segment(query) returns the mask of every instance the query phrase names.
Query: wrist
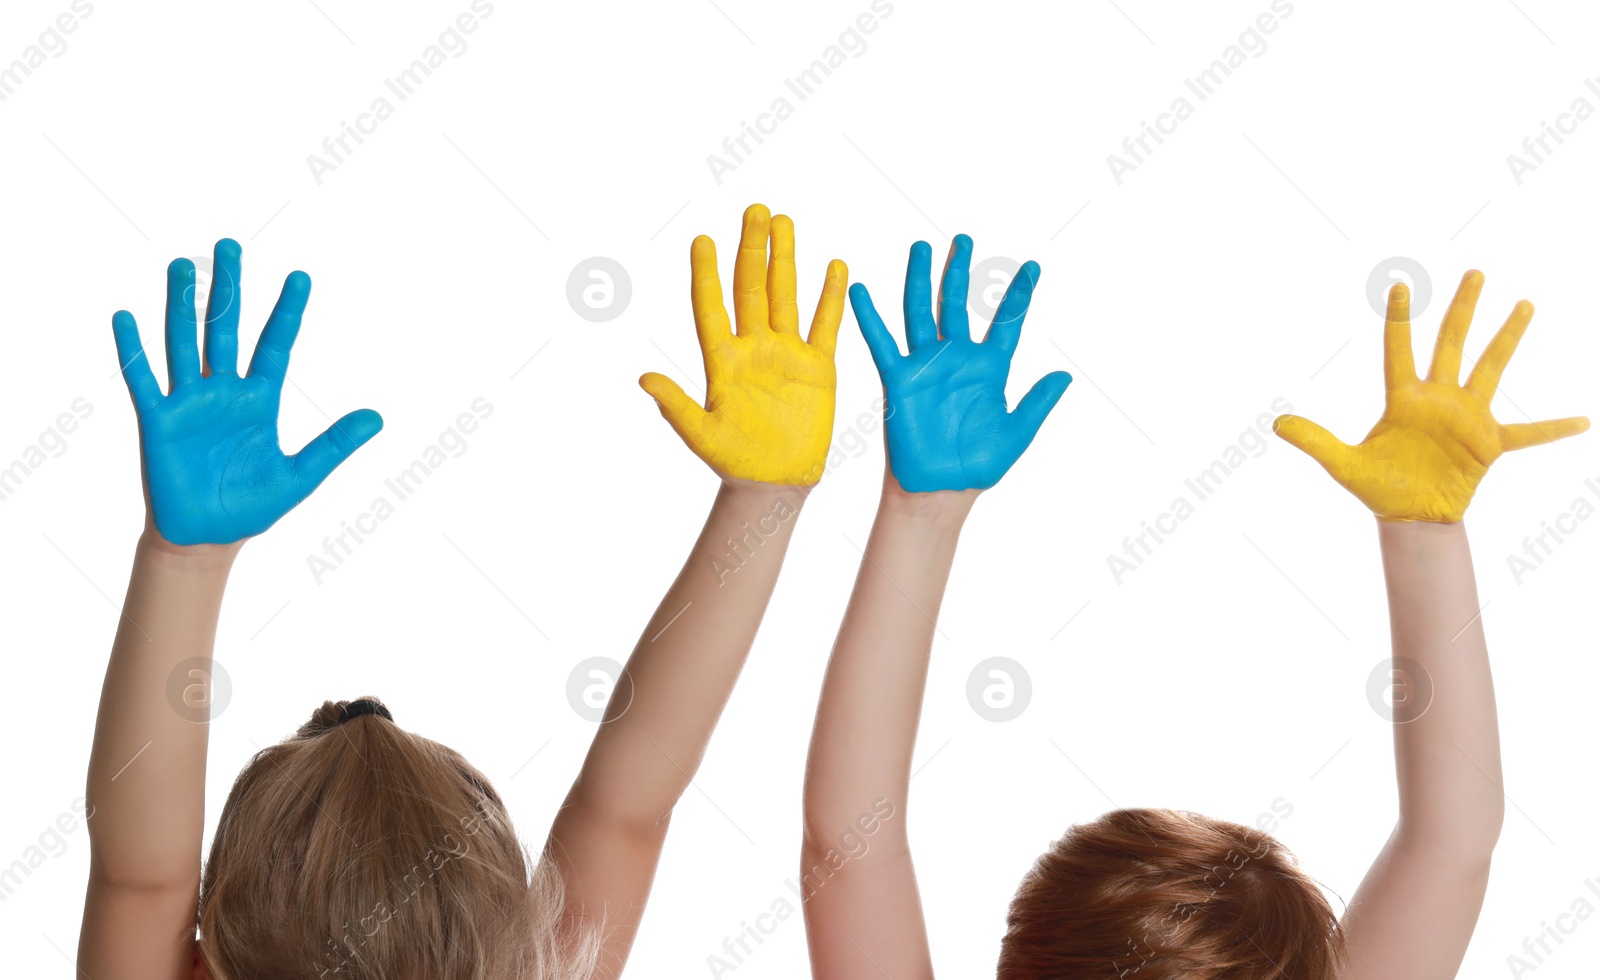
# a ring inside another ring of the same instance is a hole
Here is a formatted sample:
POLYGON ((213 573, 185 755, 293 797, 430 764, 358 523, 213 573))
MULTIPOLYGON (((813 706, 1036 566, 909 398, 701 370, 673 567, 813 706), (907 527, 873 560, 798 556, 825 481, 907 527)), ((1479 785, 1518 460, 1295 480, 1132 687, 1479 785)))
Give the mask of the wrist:
POLYGON ((960 529, 981 492, 975 489, 957 491, 947 490, 912 493, 905 491, 890 476, 886 478, 880 501, 880 512, 912 520, 926 522, 938 527, 960 529))
POLYGON ((226 544, 176 545, 164 538, 151 524, 147 524, 137 543, 136 550, 141 559, 156 563, 163 567, 178 570, 192 570, 196 572, 219 572, 225 575, 230 569, 246 539, 226 544))
POLYGON ((767 483, 724 477, 719 494, 730 499, 745 499, 757 501, 773 501, 787 497, 792 506, 798 508, 809 495, 816 485, 807 486, 767 483))
POLYGON ((724 481, 713 504, 713 511, 737 519, 747 519, 752 522, 765 521, 770 525, 774 520, 779 524, 792 527, 794 519, 799 515, 812 488, 740 481, 724 481))
POLYGON ((1392 562, 1398 562, 1397 568, 1432 568, 1458 560, 1469 560, 1470 551, 1464 522, 1451 522, 1401 521, 1379 518, 1378 525, 1380 550, 1384 557, 1386 570, 1392 562))
POLYGON ((1465 537, 1465 521, 1444 522, 1440 521, 1406 520, 1380 517, 1376 519, 1381 539, 1410 540, 1435 540, 1448 538, 1465 537))

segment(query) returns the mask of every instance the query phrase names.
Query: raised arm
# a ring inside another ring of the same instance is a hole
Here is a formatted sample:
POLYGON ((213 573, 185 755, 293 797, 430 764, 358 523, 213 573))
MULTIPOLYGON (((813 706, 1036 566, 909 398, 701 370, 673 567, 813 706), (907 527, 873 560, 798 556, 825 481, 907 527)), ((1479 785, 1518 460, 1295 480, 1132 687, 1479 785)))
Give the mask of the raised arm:
POLYGON ((1401 813, 1395 828, 1346 910, 1342 923, 1350 953, 1345 980, 1445 980, 1456 976, 1481 909, 1504 808, 1494 691, 1466 532, 1461 520, 1481 477, 1502 453, 1586 431, 1585 418, 1501 426, 1489 410, 1500 376, 1532 317, 1532 304, 1520 301, 1474 367, 1465 386, 1459 383, 1462 348, 1484 277, 1474 270, 1465 275, 1442 323, 1427 379, 1418 380, 1413 363, 1407 287, 1398 284, 1390 291, 1385 338, 1386 407, 1382 418, 1361 444, 1349 447, 1313 423, 1293 416, 1279 417, 1277 432, 1313 457, 1376 514, 1391 619, 1394 743, 1401 813))
POLYGON ((842 312, 847 271, 843 261, 830 262, 808 341, 799 336, 792 221, 756 204, 746 211, 734 278, 736 336, 725 313, 713 242, 702 235, 691 245, 692 301, 707 374, 707 401, 704 409, 662 374, 647 374, 640 380, 678 434, 723 480, 704 526, 677 578, 642 633, 618 683, 579 776, 550 834, 550 849, 563 871, 571 907, 583 925, 603 925, 604 953, 597 977, 614 977, 622 972, 641 918, 674 808, 697 768, 752 645, 809 488, 821 477, 832 430, 835 385, 834 348, 842 312))
POLYGON ((1039 269, 1029 261, 1014 278, 982 343, 971 341, 966 311, 971 239, 956 236, 942 278, 938 320, 932 311, 931 248, 922 241, 912 247, 904 291, 909 355, 902 356, 862 285, 851 287, 852 306, 886 389, 886 436, 889 467, 879 509, 824 680, 807 766, 801 878, 813 975, 824 980, 928 977, 933 971, 907 833, 907 802, 912 760, 934 633, 962 524, 980 491, 994 485, 1020 456, 1071 380, 1063 371, 1045 376, 1008 414, 1004 386, 1039 269))
POLYGON ((91 865, 77 964, 80 974, 100 980, 186 980, 193 975, 213 646, 227 574, 245 538, 260 533, 315 489, 337 465, 382 427, 378 414, 366 409, 346 416, 292 458, 277 445, 278 394, 308 295, 309 278, 292 273, 261 338, 247 377, 236 370, 240 253, 237 243, 225 239, 215 246, 216 276, 205 323, 205 370, 202 374, 194 304, 194 265, 180 258, 167 271, 166 346, 170 391, 163 396, 143 351, 135 319, 124 311, 112 318, 119 361, 138 416, 147 513, 103 687, 87 781, 91 865))

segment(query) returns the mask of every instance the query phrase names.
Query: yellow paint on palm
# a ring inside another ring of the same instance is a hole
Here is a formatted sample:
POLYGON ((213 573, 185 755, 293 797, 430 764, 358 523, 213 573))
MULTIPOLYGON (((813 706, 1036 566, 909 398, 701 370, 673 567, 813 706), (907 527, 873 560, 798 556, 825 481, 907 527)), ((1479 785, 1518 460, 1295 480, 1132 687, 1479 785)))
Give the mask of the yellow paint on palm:
POLYGON ((830 261, 807 340, 799 332, 793 222, 784 215, 771 216, 766 206, 755 204, 746 209, 734 273, 733 294, 736 332, 730 328, 717 267, 715 245, 709 237, 697 236, 691 247, 691 298, 707 379, 705 405, 699 405, 668 377, 652 372, 640 377, 640 384, 657 402, 662 414, 694 452, 723 478, 783 485, 813 485, 821 478, 832 434, 836 381, 834 352, 843 310, 848 271, 843 261, 830 261))
POLYGON ((1412 353, 1408 288, 1399 283, 1390 290, 1385 330, 1386 408, 1379 422, 1359 445, 1348 446, 1317 424, 1291 414, 1278 417, 1274 431, 1311 456, 1378 516, 1395 521, 1460 522, 1482 477, 1503 452, 1549 442, 1588 430, 1588 418, 1576 417, 1534 423, 1500 424, 1489 409, 1501 375, 1531 320, 1534 306, 1520 300, 1474 367, 1464 387, 1459 381, 1463 346, 1483 284, 1483 274, 1474 270, 1465 275, 1441 324, 1427 379, 1417 379, 1412 353))

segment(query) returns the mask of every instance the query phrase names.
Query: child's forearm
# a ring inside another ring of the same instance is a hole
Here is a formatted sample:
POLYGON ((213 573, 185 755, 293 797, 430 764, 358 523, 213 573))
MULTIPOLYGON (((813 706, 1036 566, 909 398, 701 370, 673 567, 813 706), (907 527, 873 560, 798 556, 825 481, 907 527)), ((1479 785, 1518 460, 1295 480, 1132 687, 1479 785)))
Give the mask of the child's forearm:
POLYGON ((132 888, 161 888, 193 882, 198 887, 204 815, 204 784, 210 693, 210 666, 222 597, 237 545, 175 548, 148 530, 137 546, 129 587, 105 677, 89 768, 86 794, 92 847, 91 875, 100 882, 132 888))
POLYGON ((772 592, 807 490, 800 488, 724 483, 683 568, 643 632, 612 694, 605 718, 549 835, 549 849, 564 874, 570 915, 590 929, 603 922, 604 948, 595 980, 620 976, 632 945, 664 843, 671 813, 700 765, 709 739, 745 662, 772 592))
POLYGON ((962 525, 978 492, 941 492, 910 495, 886 488, 827 670, 812 736, 805 787, 801 878, 808 899, 805 906, 813 974, 824 979, 885 975, 915 977, 931 975, 931 961, 906 831, 908 787, 934 632, 962 525))
POLYGON ((710 737, 748 655, 772 593, 807 490, 803 488, 723 484, 685 564, 638 640, 567 803, 614 821, 652 826, 663 822, 697 770, 710 737))
MULTIPOLYGON (((872 529, 851 598, 830 659, 812 735, 805 790, 806 833, 824 847, 875 800, 886 797, 903 814, 935 625, 962 527, 977 493, 944 492, 914 495, 886 492, 872 529)), ((904 821, 896 819, 884 828, 891 837, 904 835, 904 821)))
POLYGON ((1395 751, 1401 815, 1395 839, 1407 848, 1437 849, 1462 861, 1486 865, 1499 834, 1504 808, 1496 707, 1492 679, 1466 531, 1462 523, 1379 521, 1379 533, 1388 593, 1393 653, 1398 684, 1409 684, 1409 697, 1429 699, 1414 704, 1421 717, 1412 717, 1403 705, 1396 712, 1395 751))
POLYGON ((1383 850, 1351 900, 1342 921, 1351 959, 1342 976, 1348 980, 1374 980, 1399 976, 1424 980, 1457 976, 1488 886, 1490 860, 1503 817, 1503 798, 1494 694, 1466 534, 1461 523, 1379 521, 1379 533, 1389 600, 1396 692, 1394 738, 1401 817, 1383 850))

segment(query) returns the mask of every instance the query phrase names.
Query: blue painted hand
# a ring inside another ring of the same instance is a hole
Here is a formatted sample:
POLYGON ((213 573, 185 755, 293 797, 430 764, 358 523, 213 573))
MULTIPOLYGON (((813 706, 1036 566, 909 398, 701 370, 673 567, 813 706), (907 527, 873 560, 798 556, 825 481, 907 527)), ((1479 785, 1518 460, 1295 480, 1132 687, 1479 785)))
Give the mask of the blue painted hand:
POLYGON ((145 355, 134 316, 123 310, 113 316, 113 331, 123 374, 138 416, 147 499, 154 525, 163 538, 177 545, 226 544, 262 533, 310 494, 341 463, 382 428, 382 418, 367 408, 345 415, 294 456, 286 456, 279 446, 277 428, 281 389, 311 287, 304 272, 291 273, 258 342, 247 375, 237 374, 237 338, 239 319, 240 245, 226 238, 215 246, 214 279, 205 319, 205 369, 202 373, 194 300, 195 266, 183 258, 168 266, 166 336, 169 391, 163 395, 145 355))
POLYGON ((911 247, 903 301, 909 352, 903 356, 861 283, 852 286, 849 294, 853 310, 885 387, 888 406, 886 430, 890 470, 903 489, 910 492, 986 489, 996 484, 1029 446, 1043 422, 1070 383, 1070 375, 1060 371, 1045 375, 1009 413, 1004 394, 1011 360, 1040 270, 1032 260, 1024 264, 1006 291, 984 340, 972 341, 966 312, 972 239, 957 234, 942 275, 937 321, 932 308, 931 247, 921 240, 911 247))

